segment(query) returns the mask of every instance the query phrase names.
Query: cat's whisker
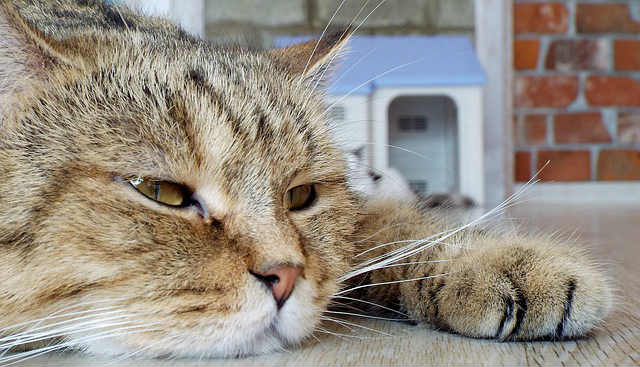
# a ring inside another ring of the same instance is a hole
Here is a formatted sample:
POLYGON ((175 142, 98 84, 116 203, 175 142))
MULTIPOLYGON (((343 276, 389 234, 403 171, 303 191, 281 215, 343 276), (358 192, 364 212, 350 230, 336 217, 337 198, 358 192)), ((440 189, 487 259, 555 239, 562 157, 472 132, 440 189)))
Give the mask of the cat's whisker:
POLYGON ((404 224, 399 223, 397 224, 390 225, 381 229, 377 231, 373 234, 363 239, 353 242, 351 243, 354 244, 359 244, 367 241, 390 229, 403 225, 404 224))
MULTIPOLYGON (((42 326, 29 328, 27 330, 0 338, 0 343, 8 340, 15 339, 23 335, 27 334, 31 334, 37 331, 57 326, 76 322, 80 320, 83 320, 95 318, 98 311, 103 311, 99 309, 97 310, 86 311, 79 313, 82 314, 92 313, 92 314, 84 316, 74 318, 42 326)), ((114 310, 116 311, 111 311, 100 314, 101 316, 122 313, 125 311, 121 310, 114 310)), ((63 317, 62 315, 57 317, 63 317)))
POLYGON ((420 59, 405 63, 392 68, 371 78, 355 87, 349 91, 349 92, 333 103, 329 105, 326 109, 327 112, 336 105, 341 103, 347 98, 364 86, 380 78, 393 72, 406 67, 417 63, 423 60, 425 58, 420 58, 420 59))
POLYGON ((373 247, 359 253, 354 256, 354 258, 356 258, 364 255, 372 251, 374 251, 380 248, 396 244, 403 243, 413 243, 417 241, 418 240, 399 240, 401 241, 396 241, 388 242, 383 244, 377 245, 373 247))
POLYGON ((324 37, 328 29, 344 4, 345 4, 346 0, 342 0, 341 2, 334 12, 315 44, 314 48, 309 56, 304 69, 302 73, 299 78, 298 85, 304 80, 304 76, 307 71, 320 43, 324 37))
POLYGON ((387 258, 377 263, 353 271, 344 276, 339 278, 341 282, 356 276, 396 262, 414 255, 434 246, 460 232, 466 229, 474 226, 502 212, 507 207, 520 198, 527 189, 537 181, 535 180, 540 171, 527 183, 516 192, 510 196, 500 204, 488 212, 464 225, 458 227, 433 241, 420 241, 419 246, 411 245, 406 246, 408 250, 387 258))
POLYGON ((323 333, 331 335, 337 337, 341 339, 348 338, 364 340, 369 338, 358 336, 345 334, 341 333, 333 332, 323 328, 318 327, 313 331, 316 332, 323 333))
POLYGON ((411 282, 428 279, 436 278, 445 276, 450 274, 448 273, 439 274, 430 276, 409 279, 393 281, 374 283, 357 286, 340 291, 335 294, 340 295, 346 293, 359 289, 371 287, 383 285, 396 284, 400 283, 411 282))
POLYGON ((335 298, 349 300, 366 304, 378 307, 382 309, 396 313, 404 316, 409 317, 409 315, 394 309, 369 301, 359 299, 351 297, 345 296, 334 295, 330 298, 335 298))
POLYGON ((428 157, 413 150, 409 149, 399 146, 388 144, 381 144, 370 142, 366 142, 362 144, 371 145, 381 145, 386 147, 400 150, 418 157, 426 161, 433 161, 434 159, 430 157, 428 157))
POLYGON ((394 335, 375 329, 354 323, 346 321, 324 316, 324 320, 331 321, 342 325, 346 327, 350 326, 362 329, 383 335, 389 337, 393 337, 394 335))
POLYGON ((92 324, 86 323, 67 328, 57 329, 43 333, 35 334, 20 338, 14 342, 0 345, 0 350, 8 350, 17 346, 56 338, 103 328, 126 325, 133 322, 129 320, 119 322, 103 323, 106 321, 113 321, 117 319, 113 318, 108 318, 106 319, 93 320, 92 324), (98 323, 97 325, 81 328, 84 326, 90 325, 98 323))
POLYGON ((21 363, 27 360, 58 350, 77 346, 81 344, 98 340, 152 331, 161 331, 161 329, 155 328, 148 328, 148 325, 138 325, 136 326, 131 326, 118 328, 67 342, 57 344, 25 352, 14 354, 6 357, 0 358, 0 363, 11 362, 3 365, 6 366, 12 365, 17 363, 21 363), (144 328, 139 330, 134 329, 144 328))
MULTIPOLYGON (((324 69, 320 75, 317 79, 315 84, 306 97, 307 100, 310 100, 311 95, 317 90, 318 86, 323 79, 328 70, 330 70, 332 63, 336 60, 334 59, 342 53, 338 52, 333 55, 329 61, 324 67, 324 69)), ((382 0, 378 5, 371 10, 351 33, 351 34, 355 34, 375 11, 386 2, 386 0, 382 0)), ((347 32, 349 32, 354 23, 362 12, 366 7, 370 0, 367 0, 352 20, 341 36, 341 38, 345 36, 347 32)), ((334 105, 332 105, 324 111, 325 113, 329 111, 329 109, 334 105)), ((354 91, 360 88, 358 86, 354 91)), ((349 94, 354 93, 350 92, 349 94)))
MULTIPOLYGON (((10 355, 6 357, 0 358, 0 361, 2 361, 6 359, 9 359, 14 356, 19 355, 30 354, 28 353, 41 351, 47 349, 51 347, 55 347, 65 343, 54 343, 56 344, 48 345, 48 346, 32 350, 33 351, 28 351, 10 355)), ((86 330, 84 331, 93 331, 90 329, 86 330)), ((128 322, 128 324, 131 324, 131 322, 128 322)))
MULTIPOLYGON (((344 140, 344 142, 355 143, 359 143, 363 145, 382 146, 393 149, 396 149, 408 153, 421 159, 427 162, 431 162, 436 161, 436 159, 417 152, 413 150, 409 149, 405 147, 387 144, 381 144, 365 140, 350 139, 348 140, 344 140)), ((336 139, 336 143, 339 145, 344 145, 340 140, 336 139)), ((359 163, 371 169, 373 168, 363 163, 359 163)), ((447 170, 452 170, 452 168, 447 168, 447 170)))
POLYGON ((380 268, 376 270, 379 270, 394 267, 404 266, 413 265, 427 264, 432 263, 440 263, 449 262, 453 260, 428 260, 430 261, 425 261, 409 262, 403 263, 391 264, 380 268))
MULTIPOLYGON (((342 73, 339 77, 332 81, 333 84, 336 84, 346 76, 350 72, 363 61, 367 58, 374 52, 378 49, 376 48, 371 49, 371 50, 361 57, 347 69, 342 73)), ((365 122, 370 122, 374 120, 368 120, 365 122)), ((341 124, 342 127, 345 124, 341 124)))
MULTIPOLYGON (((61 309, 43 318, 41 318, 19 323, 9 326, 0 329, 0 334, 8 330, 14 330, 20 327, 35 323, 37 324, 48 320, 58 318, 65 317, 73 315, 80 314, 97 311, 97 310, 89 310, 79 311, 71 313, 65 314, 59 314, 62 312, 70 310, 75 308, 92 305, 100 303, 112 302, 116 302, 122 300, 126 300, 130 298, 117 298, 115 299, 108 299, 96 301, 78 303, 61 309)), ((119 306, 108 306, 98 309, 99 310, 104 310, 116 308, 119 306)))
POLYGON ((320 320, 327 321, 339 324, 339 325, 348 329, 349 331, 354 332, 356 331, 351 327, 348 325, 346 325, 334 319, 329 318, 325 316, 321 316, 320 319, 320 320))
POLYGON ((355 316, 365 318, 380 320, 391 321, 412 321, 412 320, 404 318, 391 318, 375 316, 370 315, 353 313, 349 312, 335 311, 330 311, 328 310, 324 312, 326 313, 344 315, 355 316))
MULTIPOLYGON (((320 82, 324 77, 327 72, 330 68, 331 64, 333 63, 335 59, 340 53, 335 53, 326 65, 324 69, 320 75, 317 79, 315 84, 312 89, 312 91, 317 89, 320 82)), ((366 0, 366 1, 355 16, 352 19, 352 20, 341 35, 341 38, 345 36, 347 32, 349 32, 354 23, 368 4, 370 0, 366 0)), ((354 30, 353 30, 352 34, 355 34, 359 28, 359 26, 354 30)), ((369 17, 367 16, 363 22, 369 17)), ((309 95, 307 98, 311 97, 309 95)))
POLYGON ((314 338, 317 342, 321 343, 320 339, 315 335, 315 331, 316 331, 314 328, 314 333, 313 331, 310 335, 309 333, 309 337, 314 338))
MULTIPOLYGON (((430 246, 425 246, 425 249, 434 246, 438 244, 442 244, 446 246, 456 247, 460 247, 462 246, 433 241, 429 242, 428 239, 435 236, 431 236, 424 240, 414 241, 409 245, 393 250, 354 266, 355 270, 339 278, 341 282, 370 271, 378 269, 385 266, 386 262, 383 264, 384 259, 404 253, 428 242, 429 245, 430 246)), ((448 233, 451 231, 446 231, 444 233, 448 233)), ((385 244, 380 245, 380 247, 384 246, 385 244)))
MULTIPOLYGON (((359 269, 369 265, 377 263, 379 260, 399 254, 409 250, 429 241, 430 240, 439 236, 442 236, 451 232, 456 229, 453 229, 440 232, 425 238, 425 239, 415 241, 409 245, 388 252, 375 258, 366 261, 359 264, 354 267, 355 269, 359 269)), ((348 279, 349 278, 344 279, 340 278, 341 281, 348 279)), ((385 244, 377 246, 383 247, 385 244)))
MULTIPOLYGON (((304 104, 306 105, 310 100, 312 95, 318 88, 319 84, 323 79, 330 67, 336 57, 342 53, 336 52, 329 61, 324 67, 320 75, 316 78, 316 82, 314 85, 305 96, 304 100, 308 101, 304 104)), ((341 38, 345 36, 347 32, 349 32, 353 24, 357 19, 362 12, 366 7, 370 0, 366 0, 366 1, 343 32, 341 38)), ((351 33, 354 34, 359 27, 351 33)))
POLYGON ((335 301, 336 300, 331 300, 329 304, 328 309, 332 309, 332 306, 337 307, 340 309, 348 309, 361 313, 366 313, 366 311, 347 303, 335 301))

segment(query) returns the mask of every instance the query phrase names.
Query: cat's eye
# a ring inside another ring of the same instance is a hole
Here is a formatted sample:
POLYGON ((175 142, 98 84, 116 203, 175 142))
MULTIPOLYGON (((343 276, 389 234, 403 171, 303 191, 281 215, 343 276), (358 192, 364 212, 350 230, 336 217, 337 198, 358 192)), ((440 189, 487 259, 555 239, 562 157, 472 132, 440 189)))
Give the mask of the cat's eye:
POLYGON ((306 209, 315 201, 316 195, 315 186, 311 184, 307 184, 305 185, 301 185, 293 188, 288 191, 285 196, 285 202, 288 209, 293 211, 306 209))
POLYGON ((160 203, 170 206, 177 207, 181 207, 190 204, 191 200, 191 195, 189 190, 184 186, 173 182, 149 180, 138 178, 139 179, 129 180, 130 184, 139 192, 148 198, 160 203))

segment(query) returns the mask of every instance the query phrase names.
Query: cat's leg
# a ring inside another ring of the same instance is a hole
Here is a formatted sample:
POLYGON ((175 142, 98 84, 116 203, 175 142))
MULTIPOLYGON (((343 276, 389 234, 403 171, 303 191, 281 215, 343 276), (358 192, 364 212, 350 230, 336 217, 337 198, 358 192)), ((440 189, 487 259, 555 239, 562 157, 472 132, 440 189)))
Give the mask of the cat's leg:
MULTIPOLYGON (((371 284, 409 279, 426 278, 415 281, 359 288, 359 296, 401 308, 414 320, 431 324, 438 328, 469 336, 502 340, 527 340, 545 338, 555 339, 577 337, 585 334, 602 320, 612 307, 612 287, 606 276, 579 250, 556 244, 547 239, 531 238, 514 234, 495 235, 485 231, 467 230, 456 234, 426 250, 398 262, 407 264, 372 271, 361 277, 371 284)), ((367 242, 370 248, 378 244, 406 239, 420 239, 447 229, 437 218, 430 218, 409 207, 385 203, 372 204, 362 224, 362 228, 371 235, 367 242)), ((367 254, 371 256, 384 255, 383 247, 367 254)), ((388 246, 396 250, 399 245, 388 246)))

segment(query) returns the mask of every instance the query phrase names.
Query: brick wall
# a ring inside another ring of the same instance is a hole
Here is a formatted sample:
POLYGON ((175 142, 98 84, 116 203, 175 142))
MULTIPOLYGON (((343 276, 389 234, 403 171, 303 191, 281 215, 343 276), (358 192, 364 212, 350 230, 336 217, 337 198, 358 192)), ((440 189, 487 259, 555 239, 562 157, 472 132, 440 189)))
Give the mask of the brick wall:
MULTIPOLYGON (((258 47, 267 47, 271 45, 274 38, 279 35, 298 35, 321 34, 342 0, 205 0, 206 16, 206 33, 208 38, 224 43, 231 42, 258 47)), ((431 34, 440 33, 473 34, 473 0, 388 0, 375 10, 360 29, 358 34, 431 34)), ((364 4, 368 5, 360 12, 359 20, 363 18, 379 5, 381 1, 347 0, 331 24, 338 26, 349 25, 364 4)))
POLYGON ((540 174, 542 181, 617 181, 640 180, 640 0, 576 0, 550 1, 516 0, 514 6, 515 127, 515 181, 526 181, 549 160, 551 164, 540 174))

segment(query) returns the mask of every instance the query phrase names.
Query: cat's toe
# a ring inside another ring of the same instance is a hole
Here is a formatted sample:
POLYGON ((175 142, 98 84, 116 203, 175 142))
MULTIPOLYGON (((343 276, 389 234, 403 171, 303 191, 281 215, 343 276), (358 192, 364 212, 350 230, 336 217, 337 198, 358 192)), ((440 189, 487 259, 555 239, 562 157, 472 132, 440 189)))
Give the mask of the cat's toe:
POLYGON ((522 319, 517 318, 517 311, 511 311, 516 324, 509 334, 503 331, 497 339, 514 341, 533 340, 559 340, 576 338, 586 334, 602 321, 611 308, 612 292, 604 277, 592 277, 586 274, 564 277, 559 275, 560 280, 555 284, 548 284, 550 292, 530 286, 524 308, 515 308, 522 311, 522 319))
POLYGON ((516 298, 510 295, 504 297, 504 310, 502 318, 497 328, 495 339, 504 340, 508 340, 515 335, 519 334, 527 309, 527 300, 522 295, 522 293, 514 283, 514 288, 516 291, 516 298))
POLYGON ((567 257, 553 256, 534 248, 515 247, 507 250, 486 253, 463 265, 466 269, 450 274, 444 287, 437 296, 439 308, 438 323, 457 333, 474 337, 487 338, 504 341, 553 340, 576 338, 586 334, 605 318, 612 305, 612 285, 605 275, 586 260, 577 255, 570 262, 567 257))

